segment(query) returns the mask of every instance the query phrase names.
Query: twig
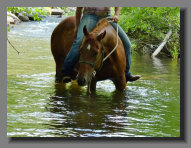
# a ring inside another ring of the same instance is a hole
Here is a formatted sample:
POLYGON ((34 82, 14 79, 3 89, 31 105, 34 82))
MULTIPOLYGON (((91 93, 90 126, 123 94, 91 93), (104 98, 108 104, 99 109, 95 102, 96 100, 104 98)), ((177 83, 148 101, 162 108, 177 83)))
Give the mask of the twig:
POLYGON ((9 40, 7 37, 7 39, 8 43, 14 48, 12 49, 16 49, 15 50, 18 54, 18 56, 21 52, 18 51, 12 44, 9 40))

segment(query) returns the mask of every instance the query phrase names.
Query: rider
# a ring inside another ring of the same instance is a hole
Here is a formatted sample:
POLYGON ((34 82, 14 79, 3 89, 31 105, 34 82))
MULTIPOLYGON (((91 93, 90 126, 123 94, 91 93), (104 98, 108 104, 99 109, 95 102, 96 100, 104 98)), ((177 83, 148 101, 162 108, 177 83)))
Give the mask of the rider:
MULTIPOLYGON (((75 39, 71 48, 68 54, 65 59, 64 64, 62 68, 62 72, 63 76, 62 81, 65 83, 70 82, 72 74, 74 67, 78 60, 80 55, 80 48, 82 41, 84 37, 83 30, 83 28, 86 24, 87 29, 90 31, 94 28, 99 20, 103 18, 112 17, 110 7, 77 7, 76 10, 76 23, 75 30, 74 35, 75 33, 75 39), (82 9, 84 9, 83 12, 83 17, 81 18, 82 13, 82 9)), ((131 63, 131 45, 130 41, 128 37, 121 27, 118 24, 118 33, 123 43, 125 49, 126 59, 126 69, 125 73, 126 77, 126 82, 128 81, 132 82, 137 80, 142 76, 136 75, 132 75, 129 71, 131 63)), ((115 7, 115 13, 113 17, 114 22, 110 22, 110 23, 114 28, 116 31, 117 26, 116 22, 118 22, 118 18, 120 13, 120 7, 115 7)))

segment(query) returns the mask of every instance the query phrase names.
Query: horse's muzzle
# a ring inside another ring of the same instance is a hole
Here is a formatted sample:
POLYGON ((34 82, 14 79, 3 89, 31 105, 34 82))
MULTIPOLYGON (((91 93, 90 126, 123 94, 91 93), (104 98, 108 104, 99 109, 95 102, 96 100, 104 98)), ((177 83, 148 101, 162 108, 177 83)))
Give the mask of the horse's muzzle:
POLYGON ((77 80, 79 86, 85 86, 86 85, 86 81, 84 77, 78 77, 77 80))

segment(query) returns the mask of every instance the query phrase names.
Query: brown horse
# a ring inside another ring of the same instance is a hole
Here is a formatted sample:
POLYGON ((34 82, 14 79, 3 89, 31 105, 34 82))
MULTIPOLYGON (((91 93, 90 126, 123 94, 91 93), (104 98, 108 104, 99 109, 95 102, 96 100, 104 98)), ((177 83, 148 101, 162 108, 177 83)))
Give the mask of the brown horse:
MULTIPOLYGON (((117 41, 117 37, 116 32, 112 26, 111 26, 107 20, 104 19, 99 21, 96 27, 89 33, 85 25, 83 31, 85 36, 83 40, 82 44, 80 48, 80 58, 77 68, 78 70, 77 81, 80 86, 88 85, 90 91, 96 91, 96 82, 102 80, 111 79, 115 85, 117 90, 123 91, 125 89, 126 83, 125 73, 126 59, 124 47, 119 37, 118 45, 115 51, 103 62, 103 58, 109 54, 115 46, 117 41)), ((61 80, 61 69, 65 58, 72 45, 74 38, 75 17, 68 17, 61 22, 55 29, 52 34, 51 41, 51 48, 56 64, 56 80, 59 81, 61 80)))

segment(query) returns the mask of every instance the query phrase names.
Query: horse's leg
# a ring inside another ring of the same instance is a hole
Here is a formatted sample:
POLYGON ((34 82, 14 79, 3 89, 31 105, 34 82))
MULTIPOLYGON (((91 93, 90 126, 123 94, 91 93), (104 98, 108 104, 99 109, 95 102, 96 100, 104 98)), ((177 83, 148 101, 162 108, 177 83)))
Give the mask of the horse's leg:
POLYGON ((62 70, 63 60, 59 59, 55 60, 56 62, 56 69, 55 82, 61 82, 62 80, 62 70))
POLYGON ((92 79, 91 81, 90 90, 91 92, 95 92, 96 90, 96 86, 97 80, 96 79, 92 79))
POLYGON ((56 65, 56 69, 55 82, 61 82, 61 65, 56 65))
POLYGON ((112 82, 114 83, 117 90, 120 91, 124 91, 126 87, 126 80, 125 75, 122 75, 118 77, 112 82))

